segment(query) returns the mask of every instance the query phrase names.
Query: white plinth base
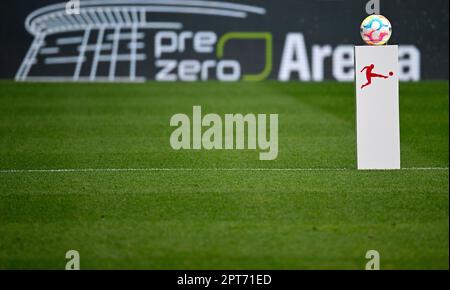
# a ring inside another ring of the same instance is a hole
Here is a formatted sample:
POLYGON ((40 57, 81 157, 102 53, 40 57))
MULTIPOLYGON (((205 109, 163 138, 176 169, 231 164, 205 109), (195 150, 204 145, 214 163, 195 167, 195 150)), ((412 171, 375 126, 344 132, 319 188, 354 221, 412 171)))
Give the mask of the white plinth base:
POLYGON ((398 64, 398 46, 355 46, 355 55, 356 93, 357 145, 357 168, 363 170, 377 170, 400 169, 400 139, 399 116, 399 93, 398 64))

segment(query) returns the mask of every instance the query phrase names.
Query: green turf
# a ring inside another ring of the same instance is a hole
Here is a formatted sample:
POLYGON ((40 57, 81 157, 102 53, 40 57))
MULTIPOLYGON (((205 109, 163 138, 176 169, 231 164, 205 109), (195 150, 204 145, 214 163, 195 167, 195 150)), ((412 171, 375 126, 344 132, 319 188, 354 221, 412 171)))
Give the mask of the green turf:
POLYGON ((365 253, 372 249, 380 251, 382 269, 449 269, 449 220, 448 124, 448 82, 429 82, 401 85, 401 118, 402 164, 404 168, 428 167, 445 169, 362 172, 355 171, 355 126, 353 84, 259 83, 211 83, 81 84, 31 84, 0 81, 0 169, 141 168, 349 168, 343 171, 200 171, 72 172, 0 172, 0 269, 39 268, 64 269, 66 250, 75 249, 81 253, 81 267, 85 269, 122 269, 126 268, 179 269, 363 269, 366 262, 365 253), (192 105, 201 105, 205 113, 279 113, 279 155, 276 161, 259 161, 256 151, 173 151, 169 143, 171 115, 182 112, 191 115, 192 105))

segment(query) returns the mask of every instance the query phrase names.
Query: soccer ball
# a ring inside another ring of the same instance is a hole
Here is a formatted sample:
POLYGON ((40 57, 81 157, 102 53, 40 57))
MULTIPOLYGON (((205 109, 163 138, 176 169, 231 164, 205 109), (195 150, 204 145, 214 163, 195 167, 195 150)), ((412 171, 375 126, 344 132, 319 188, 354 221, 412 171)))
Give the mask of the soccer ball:
POLYGON ((362 39, 369 45, 383 45, 387 43, 391 37, 392 33, 392 27, 390 21, 385 17, 381 15, 369 15, 361 24, 360 30, 362 39))

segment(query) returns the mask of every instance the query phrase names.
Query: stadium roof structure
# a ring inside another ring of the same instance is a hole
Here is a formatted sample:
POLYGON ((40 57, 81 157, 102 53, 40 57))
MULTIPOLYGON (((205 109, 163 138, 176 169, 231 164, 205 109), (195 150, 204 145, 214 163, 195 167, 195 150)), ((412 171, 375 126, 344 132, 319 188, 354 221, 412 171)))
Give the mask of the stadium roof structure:
POLYGON ((136 25, 142 28, 169 28, 179 27, 181 24, 174 23, 156 22, 150 22, 146 19, 147 13, 173 13, 190 14, 209 15, 240 18, 246 18, 249 13, 258 14, 263 15, 267 11, 263 8, 247 5, 232 3, 212 1, 196 0, 91 0, 89 1, 81 1, 80 14, 68 14, 66 11, 66 3, 60 3, 47 6, 39 9, 31 13, 26 19, 25 26, 28 32, 35 36, 42 33, 49 34, 71 31, 83 30, 87 28, 115 27, 120 26, 124 28, 131 27, 136 25))
POLYGON ((89 81, 104 80, 98 76, 97 66, 101 62, 110 62, 109 73, 106 80, 111 81, 117 80, 116 73, 116 62, 130 62, 129 76, 124 81, 135 81, 143 78, 136 78, 136 62, 146 59, 145 51, 138 53, 138 45, 142 49, 145 44, 138 41, 139 36, 138 29, 161 29, 178 30, 183 28, 183 23, 176 21, 155 21, 150 14, 172 14, 195 15, 240 18, 247 18, 248 14, 264 15, 266 10, 260 7, 227 2, 196 0, 85 0, 80 2, 79 14, 69 14, 66 10, 67 1, 42 7, 29 14, 25 21, 25 29, 35 37, 15 77, 16 81, 21 81, 35 79, 48 81, 69 80, 76 81, 85 79, 89 81), (37 59, 38 55, 44 56, 44 65, 65 65, 76 64, 75 70, 69 79, 58 75, 33 77, 29 76, 31 68, 39 63, 37 59), (46 38, 51 35, 63 35, 72 32, 83 32, 83 37, 68 37, 57 39, 56 46, 47 47, 46 38), (75 55, 56 55, 61 51, 59 46, 65 46, 69 44, 77 45, 79 52, 75 55), (86 52, 93 51, 94 55, 91 65, 92 69, 88 76, 83 76, 82 68, 87 60, 86 52), (105 30, 114 30, 112 37, 112 43, 107 44, 112 47, 105 56, 104 37, 108 36, 105 30), (121 54, 118 49, 120 41, 129 41, 130 52, 126 54, 121 54), (97 42, 90 44, 89 41, 92 31, 97 31, 97 42))

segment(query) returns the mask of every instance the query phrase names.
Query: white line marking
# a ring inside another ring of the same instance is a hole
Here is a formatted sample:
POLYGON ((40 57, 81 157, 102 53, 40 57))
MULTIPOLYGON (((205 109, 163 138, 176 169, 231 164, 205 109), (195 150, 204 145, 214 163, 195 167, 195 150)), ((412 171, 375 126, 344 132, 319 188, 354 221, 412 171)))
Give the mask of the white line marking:
POLYGON ((83 13, 83 17, 87 19, 89 21, 86 21, 90 24, 88 25, 93 25, 99 23, 94 21, 96 20, 92 17, 91 16, 90 9, 88 10, 84 10, 83 13))
MULTIPOLYGON (((74 82, 73 77, 63 76, 64 77, 56 76, 29 76, 26 80, 30 82, 51 82, 55 83, 62 82, 74 82)), ((86 77, 80 76, 78 80, 78 82, 92 82, 103 83, 110 82, 108 77, 96 76, 95 80, 91 81, 89 77, 86 77)), ((128 76, 126 77, 116 77, 115 80, 116 83, 131 83, 131 82, 128 76)), ((136 77, 135 82, 142 82, 142 83, 146 81, 146 77, 136 77)))
POLYGON ((56 40, 56 44, 59 45, 64 45, 79 44, 83 41, 83 37, 66 37, 64 38, 60 38, 56 40))
POLYGON ((140 24, 142 25, 146 23, 146 13, 145 9, 141 9, 140 12, 140 24))
POLYGON ((108 24, 112 26, 118 25, 117 24, 117 23, 112 13, 110 8, 106 8, 105 11, 105 13, 109 21, 108 24))
POLYGON ((41 48, 39 53, 42 55, 49 55, 58 54, 60 52, 60 48, 58 47, 43 47, 45 48, 41 48))
POLYGON ((128 25, 132 25, 132 22, 130 17, 129 10, 127 9, 122 9, 121 12, 123 16, 124 20, 125 18, 125 23, 128 25))
MULTIPOLYGON (((357 169, 347 168, 90 168, 78 169, 72 168, 74 169, 6 169, 0 170, 0 173, 72 173, 95 172, 180 172, 217 171, 217 172, 224 171, 245 171, 262 172, 266 171, 271 172, 322 172, 345 171, 358 171, 357 169)), ((419 168, 421 167, 413 168, 402 168, 401 170, 391 170, 393 171, 448 171, 450 168, 440 167, 427 167, 419 168)), ((378 172, 383 170, 374 170, 372 171, 378 172)), ((384 170, 385 171, 392 171, 390 170, 384 170)))
POLYGON ((107 18, 106 14, 101 12, 102 11, 97 10, 99 11, 95 11, 93 12, 96 13, 98 12, 99 18, 100 18, 102 19, 98 22, 101 23, 103 25, 107 25, 105 26, 109 25, 109 20, 107 18))
POLYGON ((140 22, 138 14, 137 9, 138 8, 134 7, 132 8, 131 9, 131 18, 132 18, 131 22, 135 25, 139 25, 140 22))
POLYGON ((78 24, 75 20, 74 18, 69 15, 68 15, 65 13, 60 13, 60 17, 64 18, 69 25, 67 26, 70 27, 76 27, 78 24))
POLYGON ((97 43, 95 46, 95 51, 93 63, 91 68, 90 79, 90 80, 94 81, 97 73, 98 62, 102 48, 103 48, 102 42, 103 42, 105 28, 101 28, 98 33, 97 42, 97 43))
POLYGON ((84 20, 87 24, 88 26, 92 26, 96 23, 89 17, 88 12, 87 14, 85 10, 84 13, 80 13, 80 15, 84 20))
MULTIPOLYGON (((102 22, 98 16, 97 17, 95 9, 89 9, 87 13, 90 15, 91 19, 93 19, 94 23, 98 25, 98 24, 102 23, 102 22)), ((103 25, 105 24, 104 22, 103 25)))
POLYGON ((441 170, 447 170, 448 172, 449 168, 447 167, 421 167, 417 168, 413 167, 414 168, 402 168, 402 170, 419 170, 424 171, 441 170))
POLYGON ((113 10, 114 15, 116 19, 119 23, 121 25, 126 24, 122 17, 121 13, 119 12, 122 12, 118 9, 120 8, 115 7, 113 10))
MULTIPOLYGON (((117 54, 114 59, 112 56, 106 55, 100 55, 98 61, 101 62, 124 62, 131 61, 132 57, 132 55, 130 54, 117 54)), ((137 61, 142 61, 146 60, 146 55, 144 54, 136 54, 135 59, 137 61)), ((109 78, 109 80, 113 80, 116 78, 114 75, 113 79, 109 78)))
POLYGON ((80 56, 75 56, 71 57, 49 57, 44 60, 44 63, 49 65, 54 64, 62 64, 77 63, 81 62, 82 63, 86 61, 86 57, 82 57, 81 61, 79 57, 80 56))
POLYGON ((132 32, 130 33, 120 33, 117 37, 115 33, 108 34, 106 35, 106 39, 109 41, 114 41, 116 37, 120 40, 131 40, 134 38, 138 40, 143 39, 145 36, 143 32, 136 32, 135 36, 132 32))
POLYGON ((74 75, 73 77, 74 81, 77 81, 79 79, 83 63, 83 61, 85 58, 85 50, 88 44, 89 39, 90 35, 91 29, 89 26, 85 31, 84 35, 83 40, 78 58, 78 62, 75 69, 74 75))
POLYGON ((75 17, 78 22, 79 24, 80 22, 81 27, 89 26, 89 23, 87 23, 84 17, 81 17, 81 14, 76 14, 72 16, 74 17, 74 19, 75 17))
POLYGON ((54 17, 59 20, 59 21, 62 25, 62 26, 66 28, 73 25, 71 22, 69 22, 67 18, 60 14, 54 14, 54 17))
MULTIPOLYGON (((106 43, 107 44, 102 44, 99 46, 98 46, 95 44, 87 45, 85 49, 85 52, 89 52, 94 51, 94 52, 98 49, 100 49, 102 51, 108 50, 112 50, 112 44, 106 43)), ((79 53, 81 51, 81 47, 80 45, 77 49, 79 53)))

